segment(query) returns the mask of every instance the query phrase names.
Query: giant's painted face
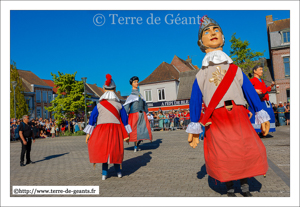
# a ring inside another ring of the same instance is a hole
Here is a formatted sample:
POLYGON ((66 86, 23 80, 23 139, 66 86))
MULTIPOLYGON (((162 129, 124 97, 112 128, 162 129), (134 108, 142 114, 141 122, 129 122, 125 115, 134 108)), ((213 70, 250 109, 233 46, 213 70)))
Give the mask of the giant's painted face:
POLYGON ((258 75, 260 78, 263 74, 263 69, 264 68, 261 67, 257 68, 255 71, 254 69, 254 74, 258 75))
POLYGON ((223 45, 223 41, 221 29, 217 26, 210 26, 203 30, 202 38, 202 42, 204 46, 212 48, 217 48, 223 45))
POLYGON ((132 86, 133 88, 137 88, 138 86, 138 80, 135 80, 132 82, 132 86))

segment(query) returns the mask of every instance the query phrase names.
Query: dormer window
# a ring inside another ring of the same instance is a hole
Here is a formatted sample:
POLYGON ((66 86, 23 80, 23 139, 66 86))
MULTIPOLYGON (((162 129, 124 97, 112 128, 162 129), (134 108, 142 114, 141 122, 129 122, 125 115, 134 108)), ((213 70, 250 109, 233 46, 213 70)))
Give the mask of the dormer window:
POLYGON ((283 31, 281 32, 282 36, 282 44, 285 44, 290 43, 290 31, 283 31))

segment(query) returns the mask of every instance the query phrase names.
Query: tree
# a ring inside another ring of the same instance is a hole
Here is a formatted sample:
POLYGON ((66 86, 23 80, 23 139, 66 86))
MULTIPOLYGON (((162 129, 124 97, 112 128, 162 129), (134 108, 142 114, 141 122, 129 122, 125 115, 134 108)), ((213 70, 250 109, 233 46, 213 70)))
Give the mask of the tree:
MULTIPOLYGON (((230 56, 235 64, 241 68, 246 75, 251 79, 250 74, 252 74, 252 68, 256 65, 260 65, 260 63, 259 59, 263 56, 265 51, 263 52, 255 52, 251 50, 252 49, 247 47, 251 44, 247 41, 248 40, 242 41, 239 37, 238 39, 235 37, 236 33, 234 33, 229 41, 231 42, 231 45, 230 56)), ((267 69, 266 65, 263 68, 265 73, 267 69)))
POLYGON ((24 89, 22 83, 22 81, 19 75, 18 71, 16 67, 16 63, 14 62, 13 61, 10 65, 10 92, 11 90, 10 97, 10 117, 13 118, 14 118, 15 114, 14 109, 14 90, 11 82, 14 81, 18 82, 17 83, 17 85, 15 89, 16 109, 16 118, 18 119, 22 118, 23 115, 29 115, 28 105, 27 104, 24 95, 24 89))
MULTIPOLYGON (((84 94, 84 86, 82 81, 76 81, 75 78, 77 71, 73 74, 64 74, 58 71, 58 75, 51 73, 55 86, 58 88, 57 93, 57 97, 51 101, 52 106, 46 108, 49 112, 54 112, 54 117, 57 121, 59 125, 62 123, 62 118, 67 119, 69 123, 72 117, 73 119, 77 113, 85 108, 85 102, 83 92, 84 94)), ((87 105, 91 104, 93 102, 87 102, 87 105)), ((70 130, 70 123, 69 125, 69 132, 70 130)), ((91 98, 88 95, 87 98, 91 98)))

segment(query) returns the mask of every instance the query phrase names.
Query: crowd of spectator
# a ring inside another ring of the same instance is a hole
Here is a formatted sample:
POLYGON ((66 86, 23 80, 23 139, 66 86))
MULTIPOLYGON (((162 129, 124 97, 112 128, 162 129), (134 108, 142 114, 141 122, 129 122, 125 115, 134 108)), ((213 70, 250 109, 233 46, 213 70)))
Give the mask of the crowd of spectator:
POLYGON ((165 131, 180 129, 186 129, 187 126, 190 122, 190 114, 188 109, 183 109, 178 108, 178 110, 162 111, 160 107, 159 110, 154 112, 149 112, 147 115, 152 130, 156 130, 165 131))
MULTIPOLYGON (((51 137, 53 138, 64 134, 70 128, 70 133, 75 133, 84 129, 85 125, 84 118, 74 118, 69 122, 65 119, 59 126, 56 121, 51 118, 49 119, 35 118, 37 119, 32 119, 29 123, 32 127, 36 138, 47 138, 51 137)), ((190 122, 190 113, 188 109, 182 109, 178 108, 178 110, 162 111, 161 108, 157 111, 149 112, 147 115, 152 130, 166 131, 180 129, 186 129, 186 128, 190 122)), ((290 102, 279 102, 279 105, 272 103, 272 105, 275 115, 275 122, 276 126, 279 126, 278 109, 281 111, 284 111, 285 118, 285 122, 288 126, 290 123, 290 102)), ((12 121, 10 125, 10 136, 11 140, 16 140, 20 139, 18 129, 23 120, 17 119, 12 121)))
MULTIPOLYGON (((75 133, 84 129, 85 125, 84 119, 82 118, 75 118, 68 122, 67 120, 63 119, 63 121, 59 126, 58 123, 52 118, 48 119, 37 118, 35 119, 30 120, 29 124, 32 128, 35 135, 35 138, 48 138, 53 137, 51 138, 57 137, 61 135, 64 135, 66 131, 70 126, 70 131, 71 133, 75 133)), ((13 140, 17 140, 20 138, 19 135, 19 127, 21 123, 22 125, 22 119, 16 119, 18 120, 13 120, 10 125, 10 139, 13 140)))
POLYGON ((290 125, 290 104, 289 102, 285 102, 283 103, 280 101, 278 105, 273 103, 272 102, 272 107, 274 111, 275 117, 275 122, 276 126, 277 126, 281 125, 279 123, 279 116, 278 111, 283 111, 285 119, 285 121, 286 125, 290 125))

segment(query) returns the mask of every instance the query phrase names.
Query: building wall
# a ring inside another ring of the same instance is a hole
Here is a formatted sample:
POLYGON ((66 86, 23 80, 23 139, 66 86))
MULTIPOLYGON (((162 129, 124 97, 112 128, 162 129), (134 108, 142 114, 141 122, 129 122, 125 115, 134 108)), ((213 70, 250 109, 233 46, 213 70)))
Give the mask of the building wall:
POLYGON ((281 31, 278 31, 274 32, 270 32, 270 37, 271 43, 270 41, 271 47, 271 48, 278 47, 283 47, 288 46, 291 44, 289 43, 283 43, 282 38, 282 36, 281 31))
POLYGON ((279 88, 277 88, 277 96, 276 94, 277 103, 279 103, 279 101, 285 102, 287 101, 287 97, 286 90, 289 89, 290 89, 290 78, 286 78, 285 76, 285 72, 283 60, 283 57, 291 55, 290 54, 290 48, 285 48, 283 49, 271 50, 271 52, 273 63, 274 76, 276 84, 279 85, 279 88))
MULTIPOLYGON (((34 114, 35 114, 34 118, 41 118, 45 119, 46 117, 44 111, 45 113, 44 107, 48 107, 52 105, 53 104, 49 103, 49 99, 48 92, 52 92, 53 93, 52 89, 44 88, 34 87, 35 96, 34 97, 34 107, 35 105, 34 114), (37 97, 36 92, 39 91, 41 92, 41 101, 39 104, 37 101, 37 97), (47 92, 46 103, 43 102, 43 91, 45 91, 47 92), (37 110, 40 109, 41 113, 40 116, 37 114, 37 110)), ((52 117, 52 114, 48 112, 45 112, 49 115, 47 117, 48 119, 52 117)), ((50 96, 53 97, 53 96, 54 95, 50 96)))
POLYGON ((150 90, 152 91, 151 96, 152 94, 152 101, 150 102, 159 102, 158 99, 158 89, 162 89, 163 88, 165 92, 165 100, 162 101, 170 101, 175 100, 177 99, 178 85, 178 81, 167 81, 169 82, 153 83, 139 86, 140 90, 140 92, 145 99, 146 99, 145 90, 150 90))

